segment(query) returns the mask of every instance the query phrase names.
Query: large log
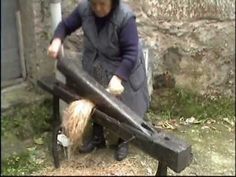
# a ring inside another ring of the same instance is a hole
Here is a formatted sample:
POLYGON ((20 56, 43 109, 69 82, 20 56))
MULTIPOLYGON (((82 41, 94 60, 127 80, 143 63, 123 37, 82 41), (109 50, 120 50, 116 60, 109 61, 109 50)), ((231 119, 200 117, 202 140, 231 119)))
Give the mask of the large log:
MULTIPOLYGON (((160 130, 156 130, 151 136, 143 133, 139 130, 129 125, 124 122, 120 122, 114 118, 105 114, 101 111, 95 107, 93 114, 95 114, 95 121, 99 123, 127 141, 129 141, 149 155, 159 161, 158 171, 156 175, 160 176, 167 175, 167 167, 178 173, 185 169, 191 163, 192 159, 191 145, 169 133, 165 133, 164 131, 160 130)), ((60 119, 58 117, 58 103, 59 98, 60 98, 68 103, 72 103, 71 102, 81 98, 73 89, 62 83, 54 78, 42 78, 38 83, 40 87, 54 95, 54 106, 56 109, 54 111, 55 126, 54 135, 53 141, 55 146, 57 141, 56 134, 57 128, 60 123, 60 119)), ((58 155, 54 147, 53 149, 54 161, 56 167, 59 167, 58 155)))
POLYGON ((117 135, 126 140, 131 140, 132 143, 151 156, 169 167, 176 172, 180 172, 191 163, 192 159, 191 146, 184 141, 172 135, 165 133, 162 131, 157 132, 153 126, 142 119, 123 103, 106 91, 104 87, 102 86, 83 70, 81 66, 74 61, 69 59, 61 58, 58 62, 57 68, 69 79, 70 90, 66 85, 59 83, 54 86, 54 92, 68 102, 72 101, 79 96, 90 100, 96 104, 94 111, 96 121, 108 128, 115 131, 117 135))
POLYGON ((111 116, 115 118, 121 122, 125 122, 134 127, 138 129, 147 135, 151 135, 156 131, 148 125, 148 124, 126 105, 114 96, 106 91, 104 87, 101 85, 85 71, 83 69, 78 63, 73 60, 66 58, 59 58, 57 65, 58 70, 64 74, 66 78, 70 80, 70 86, 82 97, 88 99, 94 103, 98 109, 105 113, 109 116, 111 116))
MULTIPOLYGON (((151 135, 147 135, 142 132, 136 128, 127 124, 126 122, 120 122, 114 118, 105 114, 105 113, 101 111, 96 107, 93 112, 95 120, 98 123, 109 129, 118 136, 131 143, 149 155, 173 170, 178 173, 185 169, 191 163, 192 159, 191 145, 171 134, 160 130, 154 130, 154 133, 151 135)), ((80 98, 74 90, 68 87, 62 83, 58 82, 53 88, 54 94, 59 96, 68 103, 80 98)), ((151 127, 153 129, 155 128, 151 127)))

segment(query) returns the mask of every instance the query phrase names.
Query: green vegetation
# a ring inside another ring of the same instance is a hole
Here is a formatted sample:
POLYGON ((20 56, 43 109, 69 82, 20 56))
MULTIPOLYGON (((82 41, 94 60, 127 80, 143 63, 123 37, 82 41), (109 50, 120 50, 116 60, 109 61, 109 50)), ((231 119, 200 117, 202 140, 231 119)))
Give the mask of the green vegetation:
POLYGON ((45 131, 49 130, 50 129, 50 125, 52 113, 52 101, 50 100, 45 100, 45 101, 39 104, 27 105, 28 106, 22 105, 15 108, 14 108, 2 116, 1 123, 2 127, 1 128, 2 132, 1 136, 8 132, 14 130, 14 134, 19 138, 23 140, 27 138, 32 137, 32 135, 38 135, 45 131))
POLYGON ((37 153, 36 149, 29 149, 28 152, 23 153, 18 155, 14 154, 6 159, 3 160, 2 171, 3 172, 2 175, 29 175, 33 172, 38 170, 44 167, 46 165, 42 163, 43 162, 37 159, 39 159, 37 153))
POLYGON ((5 158, 2 158, 2 175, 30 175, 34 171, 36 171, 43 167, 42 160, 40 161, 42 154, 39 154, 39 148, 43 148, 42 145, 46 145, 42 141, 47 138, 43 132, 50 131, 50 127, 52 112, 52 100, 46 100, 40 104, 26 105, 28 106, 22 105, 17 107, 11 110, 2 116, 1 122, 2 128, 1 126, 2 150, 2 154, 5 158), (23 142, 26 140, 31 140, 30 148, 26 148, 23 142))
MULTIPOLYGON (((45 161, 45 154, 43 156, 41 151, 40 153, 40 148, 44 149, 44 154, 45 152, 45 146, 50 146, 47 142, 51 140, 48 134, 44 132, 51 132, 52 101, 46 99, 43 103, 26 106, 18 106, 17 108, 13 109, 5 115, 3 115, 1 120, 2 126, 2 135, 1 133, 2 140, 8 140, 6 144, 12 141, 18 140, 14 149, 18 149, 23 148, 22 153, 15 153, 7 148, 3 151, 4 155, 8 153, 9 155, 2 159, 2 175, 29 175, 40 169, 47 164, 45 161), (30 148, 26 148, 22 142, 27 139, 31 139, 33 143, 30 146, 30 148), (21 145, 17 144, 21 142, 21 145)), ((154 122, 158 117, 162 119, 185 118, 194 117, 199 120, 209 119, 207 118, 216 119, 227 118, 231 119, 235 118, 234 100, 229 98, 214 98, 204 97, 186 90, 175 88, 177 89, 170 89, 156 90, 153 94, 150 108, 148 114, 154 122)), ((51 162, 51 160, 46 160, 46 161, 51 162)))
POLYGON ((220 119, 225 117, 230 118, 235 118, 235 100, 231 98, 219 97, 205 97, 192 92, 190 91, 176 88, 174 89, 164 89, 160 91, 160 93, 153 95, 150 110, 150 112, 153 112, 157 114, 162 118, 165 119, 178 118, 183 117, 188 118, 193 116, 199 120, 210 118, 215 119, 220 119))

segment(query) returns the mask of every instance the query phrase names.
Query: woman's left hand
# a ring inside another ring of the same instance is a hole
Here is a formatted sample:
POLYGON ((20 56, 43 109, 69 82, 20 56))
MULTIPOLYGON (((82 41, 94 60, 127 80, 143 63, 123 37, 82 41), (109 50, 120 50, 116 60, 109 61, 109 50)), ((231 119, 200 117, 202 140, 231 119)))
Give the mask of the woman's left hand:
POLYGON ((124 88, 122 84, 121 85, 122 80, 118 77, 115 75, 111 78, 111 79, 108 85, 108 88, 106 90, 110 93, 117 96, 118 95, 120 95, 124 90, 124 88))

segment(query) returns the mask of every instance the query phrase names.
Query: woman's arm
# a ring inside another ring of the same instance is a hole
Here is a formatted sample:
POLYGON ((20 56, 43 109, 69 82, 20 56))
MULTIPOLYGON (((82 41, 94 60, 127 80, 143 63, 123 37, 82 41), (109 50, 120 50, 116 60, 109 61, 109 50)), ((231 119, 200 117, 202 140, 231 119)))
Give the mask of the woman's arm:
POLYGON ((136 63, 138 54, 138 34, 137 27, 136 23, 135 18, 130 18, 124 27, 123 26, 119 34, 120 46, 122 60, 121 64, 115 73, 115 75, 116 75, 123 80, 127 80, 128 79, 131 72, 136 63))
POLYGON ((73 32, 80 27, 81 27, 82 23, 81 17, 79 13, 78 6, 77 6, 70 15, 61 21, 58 25, 54 33, 53 39, 58 38, 63 42, 66 36, 69 35, 73 32))
POLYGON ((121 30, 119 34, 120 48, 121 53, 122 61, 120 65, 111 79, 108 85, 107 91, 115 95, 120 95, 124 90, 124 88, 122 84, 122 80, 127 80, 129 77, 131 72, 135 65, 137 61, 138 51, 138 35, 137 28, 135 20, 135 18, 131 18, 121 30))
POLYGON ((52 40, 50 41, 50 45, 47 52, 49 56, 55 59, 59 57, 58 56, 61 45, 66 37, 68 35, 69 35, 77 29, 82 25, 81 15, 79 14, 78 5, 74 10, 67 18, 62 20, 58 25, 54 33, 52 40))

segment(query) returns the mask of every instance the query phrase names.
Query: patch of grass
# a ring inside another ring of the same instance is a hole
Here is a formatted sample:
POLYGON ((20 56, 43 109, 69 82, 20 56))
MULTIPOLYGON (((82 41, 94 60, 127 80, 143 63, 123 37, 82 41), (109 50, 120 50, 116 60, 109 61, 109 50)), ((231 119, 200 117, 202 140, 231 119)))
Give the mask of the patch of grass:
POLYGON ((24 175, 30 175, 31 173, 36 171, 44 167, 44 164, 42 163, 38 163, 36 160, 36 155, 35 151, 29 151, 31 152, 26 152, 18 155, 14 154, 6 159, 2 161, 2 175, 24 175))
MULTIPOLYGON (((4 115, 2 116, 1 121, 1 138, 7 138, 9 134, 13 136, 17 137, 18 140, 22 141, 29 139, 34 139, 37 137, 42 137, 43 134, 51 130, 52 110, 52 100, 48 99, 40 103, 36 103, 31 105, 22 105, 17 107, 10 110, 4 115)), ((2 174, 7 175, 28 175, 37 170, 41 168, 43 164, 39 163, 38 161, 41 157, 38 150, 33 149, 27 151, 15 153, 6 158, 2 159, 2 174)), ((4 153, 8 153, 8 149, 4 149, 4 153)), ((11 143, 16 143, 15 141, 11 143)))
POLYGON ((161 90, 159 94, 154 92, 152 97, 152 101, 150 111, 154 112, 159 115, 163 119, 179 118, 182 117, 188 118, 192 116, 199 120, 208 119, 206 118, 218 119, 226 117, 229 118, 235 118, 235 100, 231 98, 221 97, 218 98, 214 97, 207 97, 199 95, 190 91, 178 88, 173 89, 169 89, 161 90))
POLYGON ((12 134, 12 130, 14 130, 14 134, 20 139, 26 139, 32 137, 32 135, 38 135, 45 131, 49 130, 50 128, 51 119, 52 113, 52 101, 50 100, 46 100, 42 102, 43 103, 24 106, 24 105, 11 109, 9 112, 2 116, 1 120, 2 128, 1 126, 2 135, 9 132, 9 130, 12 134))

